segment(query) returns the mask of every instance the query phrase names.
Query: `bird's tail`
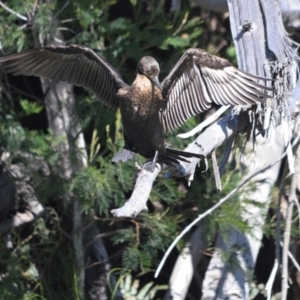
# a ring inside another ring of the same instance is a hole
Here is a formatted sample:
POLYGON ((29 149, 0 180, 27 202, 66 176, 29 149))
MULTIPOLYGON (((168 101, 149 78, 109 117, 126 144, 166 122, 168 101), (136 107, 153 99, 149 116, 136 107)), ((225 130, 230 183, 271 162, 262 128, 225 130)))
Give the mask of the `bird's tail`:
POLYGON ((172 165, 173 163, 178 164, 181 162, 179 161, 187 162, 191 162, 185 158, 189 158, 194 157, 201 159, 204 159, 205 157, 204 155, 183 151, 167 147, 166 148, 166 153, 159 156, 158 160, 163 163, 167 165, 172 165))

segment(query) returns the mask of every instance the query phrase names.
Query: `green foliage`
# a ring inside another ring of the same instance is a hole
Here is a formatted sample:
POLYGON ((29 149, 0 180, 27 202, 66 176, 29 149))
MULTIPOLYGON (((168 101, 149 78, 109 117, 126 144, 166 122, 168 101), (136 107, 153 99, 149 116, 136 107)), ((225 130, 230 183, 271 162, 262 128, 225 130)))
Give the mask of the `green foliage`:
POLYGON ((228 57, 228 58, 232 63, 236 65, 236 54, 235 47, 233 46, 231 46, 226 49, 226 53, 228 57))
POLYGON ((167 285, 156 285, 152 282, 150 282, 143 286, 140 286, 140 280, 138 279, 133 279, 131 275, 128 273, 121 277, 120 288, 120 289, 125 300, 135 299, 138 300, 149 300, 156 299, 155 296, 158 290, 167 290, 167 285))
POLYGON ((29 150, 36 155, 39 156, 43 157, 50 167, 51 166, 55 166, 57 163, 58 158, 53 146, 57 145, 61 142, 62 138, 54 136, 50 131, 48 134, 43 134, 35 131, 31 131, 26 133, 28 134, 27 141, 27 151, 29 150))
POLYGON ((17 122, 12 119, 12 116, 6 116, 6 118, 1 120, 0 121, 0 143, 2 148, 11 153, 17 152, 22 146, 26 140, 26 136, 24 128, 17 122))
POLYGON ((122 264, 124 269, 128 269, 133 271, 137 271, 139 269, 140 265, 140 254, 138 250, 133 247, 127 247, 124 251, 122 255, 122 260, 123 264, 122 264))
POLYGON ((178 189, 177 182, 173 179, 164 179, 160 177, 159 177, 155 183, 152 192, 150 196, 151 201, 163 201, 167 203, 168 204, 175 204, 183 195, 183 193, 178 189))
POLYGON ((95 210, 96 213, 100 215, 108 215, 108 209, 113 204, 117 205, 124 201, 124 192, 127 192, 122 187, 122 183, 130 181, 128 182, 133 182, 132 172, 126 173, 126 180, 121 179, 122 182, 120 185, 117 178, 115 167, 103 159, 99 159, 102 165, 98 168, 91 166, 85 168, 74 177, 70 186, 71 191, 75 196, 81 200, 81 207, 82 211, 88 214, 95 210))
POLYGON ((253 282, 252 284, 251 282, 251 288, 250 292, 249 299, 250 300, 258 299, 256 297, 264 296, 264 299, 277 300, 281 299, 281 292, 277 293, 276 293, 269 298, 268 297, 266 289, 266 286, 263 284, 257 284, 253 282))
POLYGON ((118 245, 123 243, 129 240, 134 240, 135 238, 135 234, 132 228, 125 228, 127 229, 122 229, 122 231, 120 232, 116 232, 111 239, 114 245, 118 245))
POLYGON ((12 250, 5 247, 5 242, 3 236, 1 239, 0 263, 1 277, 0 291, 1 299, 44 299, 44 289, 41 280, 41 270, 38 266, 39 257, 44 256, 44 263, 46 262, 45 258, 52 254, 54 247, 49 247, 57 244, 50 241, 55 236, 55 231, 47 229, 43 219, 38 219, 33 226, 32 234, 21 240, 17 240, 18 236, 14 236, 13 244, 17 246, 12 250), (36 251, 36 250, 41 250, 38 255, 36 251), (43 247, 47 244, 47 248, 43 247))
POLYGON ((34 102, 29 102, 28 100, 24 99, 25 100, 20 100, 20 102, 21 106, 27 115, 29 116, 33 114, 37 114, 40 113, 43 108, 42 106, 34 102))

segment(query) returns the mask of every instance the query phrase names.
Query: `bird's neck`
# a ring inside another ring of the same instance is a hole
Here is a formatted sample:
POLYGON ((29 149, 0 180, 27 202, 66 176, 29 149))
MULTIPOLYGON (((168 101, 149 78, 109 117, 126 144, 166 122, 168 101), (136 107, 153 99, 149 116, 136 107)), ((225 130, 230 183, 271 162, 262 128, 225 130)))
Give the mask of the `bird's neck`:
POLYGON ((132 84, 132 88, 137 89, 148 92, 154 88, 154 86, 150 79, 144 75, 138 73, 133 83, 132 84))
POLYGON ((139 95, 139 100, 142 99, 150 101, 154 100, 159 101, 163 100, 161 89, 152 82, 149 78, 144 75, 140 74, 137 74, 136 78, 132 84, 131 88, 132 92, 132 101, 134 97, 135 99, 135 95, 139 95))

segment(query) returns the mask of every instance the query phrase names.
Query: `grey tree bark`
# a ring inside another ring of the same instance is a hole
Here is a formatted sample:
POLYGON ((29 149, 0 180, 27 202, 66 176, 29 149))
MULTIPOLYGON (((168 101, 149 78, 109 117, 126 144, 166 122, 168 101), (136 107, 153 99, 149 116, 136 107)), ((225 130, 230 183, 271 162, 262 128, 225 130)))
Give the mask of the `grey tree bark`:
MULTIPOLYGON (((287 31, 291 34, 299 34, 300 26, 300 4, 298 0, 282 0, 277 2, 280 7, 283 23, 287 31)), ((191 7, 200 7, 207 10, 220 13, 224 13, 228 12, 228 7, 227 0, 189 0, 191 7)), ((176 3, 172 5, 176 8, 176 3)))
MULTIPOLYGON (((296 71, 294 67, 297 57, 291 41, 287 36, 280 18, 280 10, 275 1, 253 1, 249 2, 243 1, 229 0, 228 3, 233 39, 237 50, 238 64, 241 69, 263 76, 268 75, 272 72, 278 80, 282 80, 280 85, 275 84, 278 90, 273 101, 269 106, 264 123, 265 133, 269 139, 258 138, 256 146, 250 157, 244 160, 243 165, 251 172, 245 175, 250 176, 270 163, 275 162, 287 146, 291 135, 292 126, 290 118, 290 113, 287 108, 287 92, 295 85, 296 71), (280 127, 272 128, 271 123, 276 124, 282 123, 280 127), (282 113, 278 113, 280 107, 282 113), (276 103, 279 103, 279 108, 276 103)), ((205 276, 202 299, 247 299, 249 295, 250 285, 263 231, 265 215, 269 205, 270 191, 277 178, 280 164, 278 163, 271 168, 264 171, 254 180, 264 180, 257 187, 256 191, 246 196, 252 202, 245 207, 244 219, 254 226, 254 233, 244 235, 232 228, 229 240, 219 234, 216 245, 217 250, 211 261, 205 276), (221 251, 231 251, 231 258, 238 261, 239 268, 233 268, 220 257, 221 251), (255 202, 265 205, 263 211, 259 210, 255 202)), ((252 150, 253 144, 247 145, 252 150)))
MULTIPOLYGON (((58 137, 63 138, 61 143, 56 146, 61 159, 61 167, 60 174, 69 179, 82 169, 87 166, 87 158, 86 147, 80 123, 75 108, 75 99, 73 91, 73 86, 61 82, 57 83, 41 79, 45 95, 45 104, 47 111, 49 126, 53 133, 58 137)), ((65 202, 72 207, 73 225, 73 232, 72 237, 78 272, 78 283, 82 296, 86 299, 109 299, 110 291, 106 279, 110 270, 109 258, 104 245, 101 239, 94 240, 94 237, 99 234, 95 226, 93 216, 87 216, 83 217, 81 213, 79 200, 71 194, 66 196, 65 202), (91 244, 86 248, 85 244, 91 244)), ((115 286, 116 282, 114 275, 111 275, 111 286, 115 286)), ((122 299, 121 294, 117 288, 116 299, 122 299)))

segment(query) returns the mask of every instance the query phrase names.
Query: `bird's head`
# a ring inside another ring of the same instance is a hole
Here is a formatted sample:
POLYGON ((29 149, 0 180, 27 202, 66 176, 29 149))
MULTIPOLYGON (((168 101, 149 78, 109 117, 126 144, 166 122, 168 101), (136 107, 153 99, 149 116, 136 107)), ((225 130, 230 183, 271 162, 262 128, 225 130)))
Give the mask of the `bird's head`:
POLYGON ((156 85, 161 89, 161 85, 158 78, 160 71, 159 65, 158 63, 153 57, 149 56, 144 56, 139 62, 137 66, 137 73, 140 74, 144 75, 147 77, 156 85))

